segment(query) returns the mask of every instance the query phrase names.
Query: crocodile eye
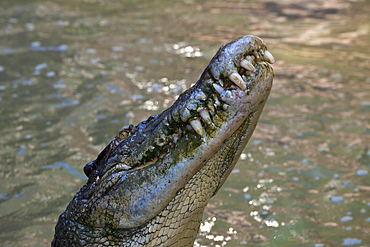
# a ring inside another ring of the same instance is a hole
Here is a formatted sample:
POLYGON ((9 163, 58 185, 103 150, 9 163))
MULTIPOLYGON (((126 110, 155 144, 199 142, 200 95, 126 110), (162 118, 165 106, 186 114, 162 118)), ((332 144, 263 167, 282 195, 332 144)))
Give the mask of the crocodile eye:
POLYGON ((128 138, 129 134, 126 132, 120 132, 119 134, 119 138, 122 140, 124 140, 128 138))
POLYGON ((83 169, 86 176, 89 177, 91 174, 94 168, 94 161, 87 163, 84 168, 85 169, 83 169))

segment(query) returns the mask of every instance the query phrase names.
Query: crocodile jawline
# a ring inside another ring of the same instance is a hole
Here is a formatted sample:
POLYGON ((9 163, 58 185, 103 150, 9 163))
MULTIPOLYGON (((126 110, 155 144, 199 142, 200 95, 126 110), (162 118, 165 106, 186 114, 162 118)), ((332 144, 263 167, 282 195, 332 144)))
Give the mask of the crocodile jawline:
POLYGON ((210 198, 216 193, 228 176, 252 134, 257 123, 272 86, 273 70, 269 63, 273 63, 274 59, 268 51, 263 41, 256 36, 245 36, 221 47, 194 86, 181 94, 174 104, 162 113, 151 117, 136 126, 131 126, 120 131, 112 142, 98 155, 97 159, 86 165, 84 170, 89 179, 72 200, 63 214, 59 217, 52 246, 192 246, 198 231, 204 209, 210 198))

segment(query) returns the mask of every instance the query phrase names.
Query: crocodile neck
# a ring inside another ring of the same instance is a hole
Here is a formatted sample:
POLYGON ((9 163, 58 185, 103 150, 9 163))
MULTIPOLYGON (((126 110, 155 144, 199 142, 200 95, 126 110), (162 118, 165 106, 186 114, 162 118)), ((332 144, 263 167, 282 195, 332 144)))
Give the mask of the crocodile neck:
MULTIPOLYGON (((87 240, 97 240, 95 244, 108 242, 115 246, 193 246, 196 237, 198 232, 204 210, 208 202, 221 186, 224 181, 220 178, 226 177, 233 168, 236 162, 235 156, 239 157, 241 151, 244 146, 243 141, 247 140, 255 127, 259 116, 254 115, 246 119, 236 132, 229 138, 225 144, 188 182, 177 194, 169 204, 154 218, 142 226, 136 228, 132 228, 129 232, 125 229, 118 231, 113 231, 109 228, 92 228, 79 224, 75 225, 75 229, 71 231, 81 239, 81 243, 87 240)), ((72 236, 66 239, 65 246, 74 246, 76 237, 72 236)))

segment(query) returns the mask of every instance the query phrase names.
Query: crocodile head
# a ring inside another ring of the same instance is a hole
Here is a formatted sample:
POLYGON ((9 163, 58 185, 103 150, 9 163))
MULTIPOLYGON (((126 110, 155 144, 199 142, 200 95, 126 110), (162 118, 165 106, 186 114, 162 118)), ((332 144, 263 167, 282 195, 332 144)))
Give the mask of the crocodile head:
POLYGON ((268 51, 264 42, 256 36, 244 36, 221 47, 195 85, 180 95, 174 104, 162 113, 142 122, 135 127, 131 126, 120 131, 115 138, 99 155, 96 160, 86 165, 84 170, 89 179, 76 195, 58 221, 52 246, 148 246, 192 246, 197 234, 204 209, 209 200, 220 188, 233 168, 254 130, 272 86, 273 70, 269 63, 273 63, 274 59, 268 51))

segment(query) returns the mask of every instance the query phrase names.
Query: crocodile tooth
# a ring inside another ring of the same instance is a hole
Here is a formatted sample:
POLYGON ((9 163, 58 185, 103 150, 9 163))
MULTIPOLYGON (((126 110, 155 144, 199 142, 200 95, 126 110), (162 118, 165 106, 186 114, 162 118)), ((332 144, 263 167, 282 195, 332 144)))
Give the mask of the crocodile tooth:
POLYGON ((218 68, 214 66, 212 66, 210 70, 211 73, 213 77, 217 80, 219 80, 219 77, 220 73, 218 68))
POLYGON ((225 91, 222 87, 217 84, 214 83, 213 86, 216 91, 220 94, 221 94, 225 91))
POLYGON ((183 122, 186 122, 190 117, 190 113, 189 109, 185 107, 180 117, 183 122))
POLYGON ((208 97, 204 94, 204 92, 200 90, 196 93, 195 98, 196 100, 201 101, 199 100, 204 100, 208 97))
POLYGON ((233 99, 234 97, 233 98, 233 93, 230 91, 226 91, 221 95, 220 96, 221 100, 226 103, 231 104, 232 104, 233 99))
POLYGON ((211 114, 215 113, 215 107, 212 105, 214 104, 208 103, 207 106, 211 114))
POLYGON ((267 61, 268 62, 272 64, 276 61, 275 60, 273 56, 270 52, 266 50, 264 53, 264 57, 267 61))
POLYGON ((223 87, 224 85, 222 80, 220 79, 217 81, 220 86, 223 87))
POLYGON ((201 136, 204 136, 204 128, 203 128, 201 123, 199 119, 197 118, 190 120, 189 123, 194 130, 201 136))
POLYGON ((246 57, 246 61, 247 59, 250 63, 254 62, 254 58, 252 57, 253 55, 252 56, 248 55, 246 57))
POLYGON ((214 104, 215 108, 219 107, 221 104, 218 98, 218 97, 215 96, 214 100, 214 104))
POLYGON ((246 89, 246 85, 241 76, 236 72, 233 72, 229 74, 229 79, 241 89, 244 90, 246 89))
POLYGON ((244 75, 242 75, 243 80, 246 82, 247 88, 249 85, 247 81, 247 77, 244 75))
POLYGON ((261 60, 260 57, 260 55, 264 56, 263 55, 263 50, 261 54, 260 53, 259 55, 258 51, 255 51, 254 55, 255 57, 255 61, 258 62, 261 60))
POLYGON ((206 123, 210 125, 211 123, 212 125, 212 121, 211 118, 207 109, 204 108, 199 111, 200 116, 206 123))
POLYGON ((242 59, 240 63, 240 66, 244 68, 249 71, 254 71, 255 69, 255 68, 252 63, 251 63, 247 60, 246 59, 242 59))

